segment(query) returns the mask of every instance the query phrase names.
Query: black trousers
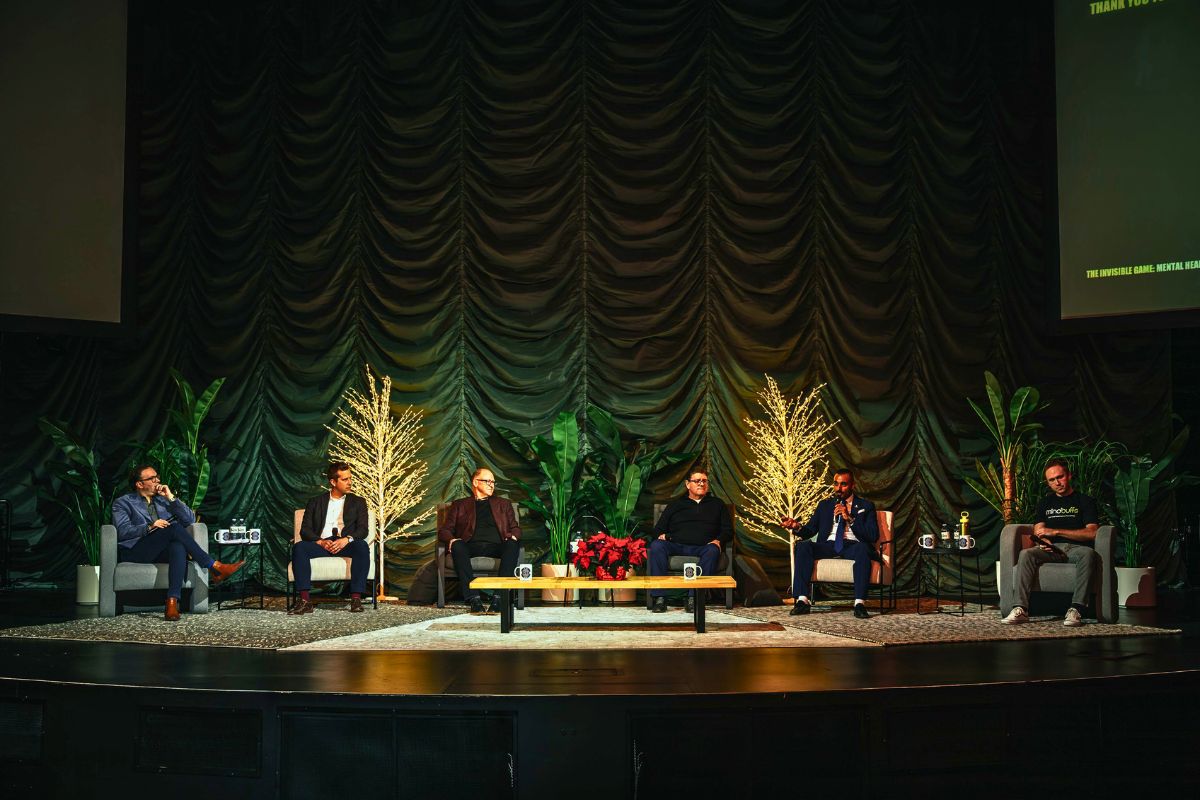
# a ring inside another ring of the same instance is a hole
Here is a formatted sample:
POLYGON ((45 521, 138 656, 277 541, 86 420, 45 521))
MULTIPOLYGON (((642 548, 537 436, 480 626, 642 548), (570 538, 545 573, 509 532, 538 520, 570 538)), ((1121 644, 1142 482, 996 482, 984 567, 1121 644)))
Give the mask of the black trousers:
POLYGON ((483 557, 500 558, 499 577, 512 577, 517 564, 520 545, 516 539, 509 539, 501 543, 477 542, 473 540, 459 540, 453 544, 450 553, 460 585, 463 599, 469 601, 479 595, 478 590, 473 590, 468 587, 474 576, 470 561, 472 557, 483 557))
POLYGON ((171 523, 168 527, 155 529, 143 536, 131 548, 118 547, 118 561, 140 563, 168 563, 168 585, 167 596, 180 600, 188 556, 207 569, 213 565, 214 560, 195 540, 189 531, 178 523, 171 523))

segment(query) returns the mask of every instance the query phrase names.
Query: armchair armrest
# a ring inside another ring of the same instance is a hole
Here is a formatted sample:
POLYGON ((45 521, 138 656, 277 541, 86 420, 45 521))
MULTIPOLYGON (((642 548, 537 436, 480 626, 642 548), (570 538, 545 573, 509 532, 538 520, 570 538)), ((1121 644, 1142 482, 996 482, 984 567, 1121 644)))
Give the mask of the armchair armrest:
POLYGON ((1032 532, 1033 527, 1029 525, 1008 524, 1003 527, 1000 538, 998 557, 1000 565, 999 584, 997 588, 999 594, 1001 615, 1006 617, 1013 605, 1014 570, 1020 551, 1024 548, 1027 536, 1032 532))

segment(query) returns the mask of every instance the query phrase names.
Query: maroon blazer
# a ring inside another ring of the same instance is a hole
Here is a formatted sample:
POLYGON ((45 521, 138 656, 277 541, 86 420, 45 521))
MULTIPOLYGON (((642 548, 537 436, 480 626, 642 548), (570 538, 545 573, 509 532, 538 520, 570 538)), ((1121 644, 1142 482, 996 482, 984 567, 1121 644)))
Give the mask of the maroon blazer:
MULTIPOLYGON (((438 528, 437 534, 440 541, 447 544, 453 539, 468 541, 473 537, 476 525, 476 500, 472 497, 465 497, 452 502, 438 528)), ((519 540, 521 532, 512 503, 507 499, 493 495, 489 499, 489 504, 502 541, 510 539, 519 540)))

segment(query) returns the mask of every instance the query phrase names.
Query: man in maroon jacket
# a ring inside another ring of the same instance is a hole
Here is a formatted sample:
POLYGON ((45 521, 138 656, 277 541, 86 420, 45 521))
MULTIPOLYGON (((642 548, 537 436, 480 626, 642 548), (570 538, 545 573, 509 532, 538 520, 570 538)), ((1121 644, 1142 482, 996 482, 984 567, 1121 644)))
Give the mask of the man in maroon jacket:
MULTIPOLYGON (((483 612, 483 604, 479 592, 468 587, 474 577, 471 567, 471 558, 477 556, 500 557, 499 576, 511 576, 516 568, 519 551, 520 530, 512 503, 506 499, 494 496, 495 482, 493 473, 485 468, 479 468, 472 475, 472 496, 454 500, 437 532, 439 540, 447 544, 460 584, 464 599, 469 603, 472 613, 483 612)), ((494 594, 489 605, 489 611, 499 611, 499 599, 494 594)))

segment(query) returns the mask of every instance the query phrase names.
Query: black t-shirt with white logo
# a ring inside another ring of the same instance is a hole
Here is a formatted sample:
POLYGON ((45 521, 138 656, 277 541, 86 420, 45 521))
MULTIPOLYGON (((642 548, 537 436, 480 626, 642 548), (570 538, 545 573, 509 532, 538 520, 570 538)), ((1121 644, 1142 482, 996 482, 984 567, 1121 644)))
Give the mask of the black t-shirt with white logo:
MULTIPOLYGON (((1077 530, 1099 522, 1096 502, 1090 497, 1079 492, 1074 492, 1062 498, 1053 494, 1045 496, 1039 501, 1036 511, 1035 522, 1040 522, 1051 529, 1077 530)), ((1052 541, 1074 544, 1089 544, 1053 536, 1052 541)))

